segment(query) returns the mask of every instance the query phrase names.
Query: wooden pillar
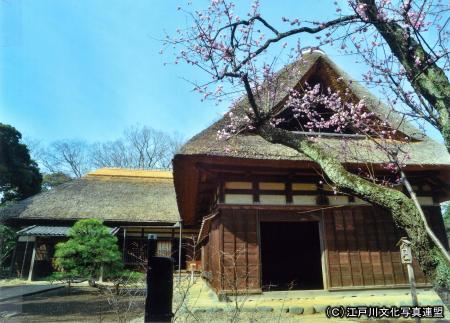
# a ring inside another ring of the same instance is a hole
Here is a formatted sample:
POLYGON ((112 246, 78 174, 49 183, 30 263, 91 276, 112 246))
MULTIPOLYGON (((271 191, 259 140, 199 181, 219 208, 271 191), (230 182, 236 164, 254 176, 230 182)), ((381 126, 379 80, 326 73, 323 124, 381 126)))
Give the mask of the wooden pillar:
MULTIPOLYGON (((31 260, 30 265, 28 276, 28 281, 32 281, 34 268, 35 259, 37 246, 37 240, 35 240, 32 252, 31 260)), ((25 260, 25 257, 24 258, 25 260)))
POLYGON ((174 228, 171 228, 171 255, 174 255, 175 251, 174 249, 175 237, 174 232, 174 228))
POLYGON ((178 253, 179 251, 178 258, 178 264, 179 268, 178 269, 178 283, 182 282, 181 281, 181 265, 182 241, 182 221, 180 218, 179 223, 179 248, 178 253))
POLYGON ((12 259, 11 257, 10 270, 10 275, 11 277, 13 275, 14 267, 15 269, 16 255, 18 243, 18 237, 17 237, 13 252, 12 259))
POLYGON ((285 182, 286 201, 287 204, 292 204, 293 200, 292 187, 292 182, 290 180, 285 182))
POLYGON ((259 182, 256 180, 252 180, 252 191, 253 203, 258 203, 260 202, 259 187, 259 182))
POLYGON ((139 247, 141 255, 139 256, 143 259, 145 259, 145 255, 146 256, 144 251, 147 244, 146 241, 146 239, 144 239, 144 229, 145 228, 141 227, 141 233, 139 241, 139 247))
MULTIPOLYGON (((411 247, 411 243, 406 237, 402 237, 398 243, 396 244, 400 246, 401 260, 402 264, 406 264, 411 293, 412 301, 412 305, 417 308, 418 305, 418 301, 417 297, 416 284, 413 267, 412 264, 413 260, 411 247)), ((420 323, 420 318, 416 316, 415 321, 416 323, 420 323)))
POLYGON ((123 262, 125 265, 126 257, 126 228, 124 228, 123 231, 123 247, 122 245, 123 249, 123 262))
POLYGON ((27 237, 24 253, 22 260, 21 270, 20 273, 20 277, 18 278, 23 278, 23 273, 25 261, 26 259, 26 255, 28 250, 28 246, 29 240, 28 242, 29 237, 27 235, 27 237))
POLYGON ((218 197, 219 203, 225 203, 225 199, 224 188, 225 182, 223 180, 219 180, 219 199, 218 197))
POLYGON ((328 290, 328 285, 327 281, 328 273, 327 254, 326 247, 325 226, 324 211, 322 208, 319 220, 319 239, 321 255, 321 266, 322 272, 323 288, 324 290, 328 290))
POLYGON ((413 304, 411 305, 415 306, 418 306, 418 301, 417 297, 416 284, 413 267, 411 263, 406 263, 407 267, 408 277, 411 288, 411 295, 413 304))

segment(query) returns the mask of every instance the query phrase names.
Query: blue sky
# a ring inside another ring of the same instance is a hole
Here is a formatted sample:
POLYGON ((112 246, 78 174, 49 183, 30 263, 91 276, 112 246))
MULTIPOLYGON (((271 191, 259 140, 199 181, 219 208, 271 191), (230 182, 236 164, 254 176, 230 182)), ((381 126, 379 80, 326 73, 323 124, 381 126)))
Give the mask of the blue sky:
MULTIPOLYGON (((225 111, 225 106, 217 107, 211 102, 200 102, 200 97, 191 91, 193 87, 183 79, 201 79, 202 75, 191 66, 163 66, 168 58, 158 54, 165 31, 173 34, 176 28, 187 24, 184 15, 176 10, 180 1, 146 0, 0 0, 0 122, 11 124, 28 137, 49 142, 54 140, 72 138, 84 139, 90 142, 116 139, 127 126, 139 124, 170 132, 179 132, 187 139, 207 126, 225 111)), ((283 5, 273 1, 262 1, 262 14, 278 23, 284 14, 297 12, 299 17, 304 13, 313 19, 324 19, 333 17, 332 1, 323 0, 311 1, 283 1, 283 5)), ((357 77, 360 71, 351 58, 344 57, 333 51, 326 52, 352 76, 357 77)), ((251 1, 237 1, 238 8, 249 8, 251 1)), ((194 5, 201 7, 206 1, 194 1, 194 5)))

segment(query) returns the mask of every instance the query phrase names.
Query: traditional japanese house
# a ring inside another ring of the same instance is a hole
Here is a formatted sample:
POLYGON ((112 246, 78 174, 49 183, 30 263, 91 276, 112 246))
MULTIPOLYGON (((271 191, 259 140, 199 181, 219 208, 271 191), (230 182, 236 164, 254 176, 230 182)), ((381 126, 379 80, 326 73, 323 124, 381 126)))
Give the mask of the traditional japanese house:
MULTIPOLYGON (((231 122, 228 114, 188 141, 173 160, 175 187, 180 214, 185 224, 201 226, 198 241, 201 251, 204 277, 218 293, 243 292, 259 292, 271 289, 322 289, 326 290, 399 287, 407 285, 407 275, 396 244, 404 234, 394 223, 388 212, 354 196, 334 192, 331 184, 321 175, 320 168, 303 155, 294 150, 278 144, 272 144, 250 131, 238 133, 227 140, 219 140, 217 133, 231 122)), ((320 51, 313 51, 280 71, 276 77, 290 89, 306 82, 312 85, 318 84, 335 89, 342 84, 349 88, 354 98, 364 98, 368 109, 391 127, 397 129, 399 136, 391 142, 400 145, 409 152, 410 158, 405 160, 405 170, 416 191, 434 231, 448 248, 439 203, 448 199, 450 158, 444 146, 426 136, 412 125, 405 122, 340 69, 320 51)), ((388 161, 385 155, 370 148, 373 143, 369 138, 352 133, 351 129, 344 133, 311 133, 351 170, 358 172, 358 168, 372 171, 379 175, 391 176, 382 166, 388 161)), ((293 112, 283 105, 288 93, 278 93, 272 106, 281 117, 293 112)), ((416 279, 419 285, 428 283, 415 262, 416 279)), ((242 114, 243 100, 232 108, 234 115, 242 114)), ((284 122, 277 126, 296 131, 295 125, 284 122)))
MULTIPOLYGON (((94 171, 79 179, 75 179, 52 189, 21 201, 0 211, 0 220, 9 225, 20 229, 17 246, 13 258, 12 272, 19 276, 32 279, 45 278, 52 270, 52 260, 55 244, 67 239, 67 233, 71 225, 79 219, 95 218, 103 220, 105 225, 111 228, 111 234, 117 235, 119 247, 123 254, 123 260, 126 267, 138 269, 147 257, 147 234, 157 234, 157 251, 159 255, 172 256, 175 260, 175 267, 178 268, 178 260, 180 221, 175 195, 171 171, 145 170, 134 170, 114 168, 105 168, 94 171)), ((182 228, 182 270, 186 265, 186 261, 191 258, 192 238, 197 236, 198 231, 188 226, 182 228)))

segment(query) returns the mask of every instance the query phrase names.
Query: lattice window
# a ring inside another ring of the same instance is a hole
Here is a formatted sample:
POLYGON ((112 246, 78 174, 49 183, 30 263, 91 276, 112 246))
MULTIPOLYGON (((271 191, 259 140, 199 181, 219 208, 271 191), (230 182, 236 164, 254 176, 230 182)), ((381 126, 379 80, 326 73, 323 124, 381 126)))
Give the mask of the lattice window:
POLYGON ((162 241, 157 241, 157 256, 171 257, 172 251, 172 242, 167 240, 160 240, 162 241))

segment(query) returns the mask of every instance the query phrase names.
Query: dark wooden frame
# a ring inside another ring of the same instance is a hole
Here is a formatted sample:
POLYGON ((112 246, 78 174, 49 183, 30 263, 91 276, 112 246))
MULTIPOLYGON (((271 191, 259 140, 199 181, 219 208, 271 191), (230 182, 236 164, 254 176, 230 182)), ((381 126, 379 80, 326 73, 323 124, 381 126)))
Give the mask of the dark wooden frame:
MULTIPOLYGON (((268 215, 264 215, 262 220, 260 215, 258 215, 257 224, 258 240, 260 256, 260 286, 262 281, 262 273, 261 238, 260 231, 261 222, 318 222, 319 237, 321 266, 322 272, 323 290, 328 290, 328 273, 326 265, 326 258, 325 239, 323 227, 323 210, 316 210, 312 209, 310 213, 319 212, 321 213, 317 215, 316 214, 310 215, 306 214, 299 217, 293 214, 285 215, 274 215, 272 216, 268 215)), ((301 210, 304 210, 303 206, 301 210)), ((275 210, 279 210, 276 207, 275 210)))

